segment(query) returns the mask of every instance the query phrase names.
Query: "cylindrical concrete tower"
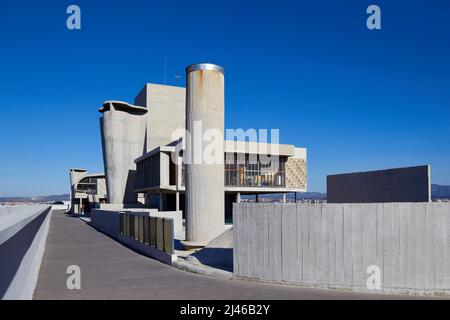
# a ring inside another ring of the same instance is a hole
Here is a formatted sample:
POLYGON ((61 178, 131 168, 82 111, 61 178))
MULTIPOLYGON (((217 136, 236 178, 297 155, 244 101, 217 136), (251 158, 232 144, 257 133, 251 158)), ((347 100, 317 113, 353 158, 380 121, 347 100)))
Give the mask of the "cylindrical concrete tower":
POLYGON ((188 133, 186 137, 185 163, 186 167, 185 173, 186 201, 185 205, 186 213, 186 236, 185 247, 203 247, 224 231, 224 151, 223 147, 224 141, 224 71, 222 67, 211 64, 194 64, 186 68, 187 89, 186 106, 186 129, 188 133))
POLYGON ((134 160, 142 155, 144 150, 147 115, 148 110, 144 107, 134 106, 124 102, 116 101, 106 101, 100 111, 103 115, 100 120, 104 164, 105 170, 108 199, 109 203, 120 205, 137 203, 137 195, 135 192, 136 168, 134 160))

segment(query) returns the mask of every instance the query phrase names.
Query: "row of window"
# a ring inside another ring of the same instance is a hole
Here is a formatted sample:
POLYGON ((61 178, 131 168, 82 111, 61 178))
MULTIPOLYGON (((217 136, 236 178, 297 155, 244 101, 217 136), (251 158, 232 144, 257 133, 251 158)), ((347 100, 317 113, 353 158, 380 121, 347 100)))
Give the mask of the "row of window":
POLYGON ((159 153, 158 153, 143 160, 137 163, 137 179, 136 183, 137 185, 137 189, 147 188, 159 185, 160 181, 160 157, 159 153))
POLYGON ((225 186, 257 187, 285 187, 285 172, 278 172, 262 173, 258 171, 240 169, 236 170, 225 170, 225 186))
MULTIPOLYGON (((285 187, 286 183, 285 166, 287 159, 286 157, 260 157, 255 155, 233 154, 226 154, 225 159, 225 186, 260 187, 285 187)), ((155 182, 159 181, 159 157, 151 157, 142 161, 137 164, 137 172, 138 179, 137 183, 138 189, 153 186, 155 182)), ((182 185, 185 186, 185 166, 183 163, 182 168, 182 185)))
POLYGON ((273 157, 239 154, 226 154, 225 171, 225 186, 258 187, 285 187, 285 169, 286 157, 282 157, 272 156, 273 157))
POLYGON ((97 181, 98 177, 84 177, 78 184, 76 188, 76 192, 84 193, 93 195, 97 194, 97 181))

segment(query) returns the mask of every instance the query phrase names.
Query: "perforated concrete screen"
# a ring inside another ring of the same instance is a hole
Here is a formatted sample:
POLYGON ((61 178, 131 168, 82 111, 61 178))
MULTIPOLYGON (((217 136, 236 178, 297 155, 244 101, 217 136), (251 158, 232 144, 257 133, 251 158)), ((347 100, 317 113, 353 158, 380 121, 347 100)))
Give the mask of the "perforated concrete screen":
POLYGON ((333 175, 327 176, 327 199, 328 203, 377 203, 400 202, 431 202, 431 196, 430 171, 430 165, 423 166, 356 173, 333 175))
POLYGON ((286 188, 302 188, 306 189, 307 181, 307 164, 305 159, 288 158, 286 165, 286 188))

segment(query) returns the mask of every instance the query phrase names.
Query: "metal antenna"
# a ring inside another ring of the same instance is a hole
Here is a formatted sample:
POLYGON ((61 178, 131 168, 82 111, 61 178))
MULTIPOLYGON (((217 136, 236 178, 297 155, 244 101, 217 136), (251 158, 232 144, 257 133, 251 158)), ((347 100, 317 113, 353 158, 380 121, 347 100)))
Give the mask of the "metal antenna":
POLYGON ((175 77, 176 85, 178 85, 180 78, 181 80, 181 75, 180 74, 176 74, 175 77))

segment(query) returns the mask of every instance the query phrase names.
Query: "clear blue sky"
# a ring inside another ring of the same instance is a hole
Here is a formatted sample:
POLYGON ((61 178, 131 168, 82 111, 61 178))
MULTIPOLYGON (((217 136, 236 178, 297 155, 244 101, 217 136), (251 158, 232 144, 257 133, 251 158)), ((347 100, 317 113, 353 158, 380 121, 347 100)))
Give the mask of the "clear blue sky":
POLYGON ((131 101, 145 82, 163 83, 164 56, 168 55, 167 82, 175 85, 174 74, 182 74, 180 85, 184 85, 184 66, 198 62, 214 62, 226 68, 226 128, 280 128, 281 142, 308 148, 309 191, 326 191, 326 174, 425 164, 431 164, 433 183, 450 184, 450 4, 449 0, 393 1, 286 1, 238 0, 216 1, 207 0, 159 1, 130 0, 124 1, 21 1, 3 0, 0 5, 0 196, 20 196, 58 194, 69 192, 68 167, 82 167, 95 172, 103 171, 97 108, 107 99, 131 101), (70 32, 66 27, 66 7, 71 4, 80 5, 82 13, 82 30, 70 32), (366 28, 366 7, 371 4, 380 5, 382 12, 382 31, 371 31, 366 28))

